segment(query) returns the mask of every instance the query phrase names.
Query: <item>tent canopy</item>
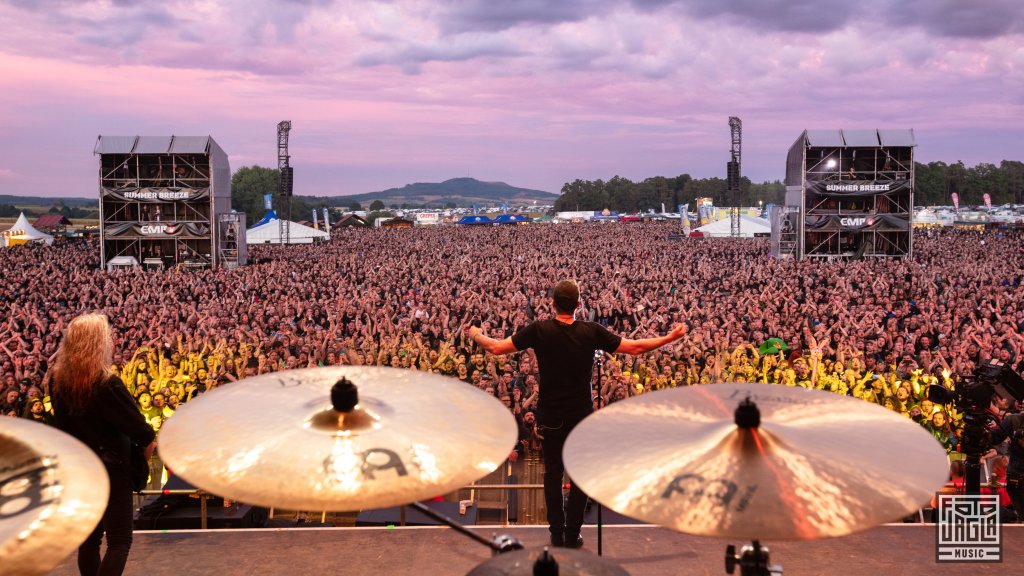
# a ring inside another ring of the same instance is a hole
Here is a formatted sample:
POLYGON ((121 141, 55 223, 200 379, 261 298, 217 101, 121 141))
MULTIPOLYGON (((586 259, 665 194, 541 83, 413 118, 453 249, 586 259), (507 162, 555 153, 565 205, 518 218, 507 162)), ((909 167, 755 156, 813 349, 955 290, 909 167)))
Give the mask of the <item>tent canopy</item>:
POLYGON ((466 225, 480 225, 493 224, 494 222, 488 217, 484 215, 465 215, 456 223, 466 225))
POLYGON ((494 223, 506 224, 510 224, 531 222, 532 219, 522 214, 504 214, 494 218, 494 223))
MULTIPOLYGON (((283 244, 284 227, 279 220, 275 219, 246 230, 246 244, 283 244)), ((286 221, 282 224, 288 227, 288 244, 300 244, 311 243, 315 240, 330 240, 329 233, 306 226, 299 223, 286 221)))
POLYGON ((54 229, 59 227, 71 225, 72 223, 65 215, 49 213, 39 217, 33 225, 38 229, 45 228, 54 229))
POLYGON ((254 229, 263 225, 269 222, 279 220, 279 217, 273 209, 270 209, 261 220, 254 224, 250 229, 254 229))
POLYGON ((53 236, 41 232, 30 224, 22 211, 17 221, 4 234, 5 243, 8 245, 15 245, 24 244, 30 242, 44 242, 48 245, 52 244, 53 240, 53 236))
MULTIPOLYGON (((740 237, 749 238, 753 238, 756 233, 771 233, 771 227, 767 220, 745 214, 740 214, 740 237)), ((700 227, 696 229, 709 237, 727 237, 731 236, 731 223, 730 218, 725 218, 700 227)))

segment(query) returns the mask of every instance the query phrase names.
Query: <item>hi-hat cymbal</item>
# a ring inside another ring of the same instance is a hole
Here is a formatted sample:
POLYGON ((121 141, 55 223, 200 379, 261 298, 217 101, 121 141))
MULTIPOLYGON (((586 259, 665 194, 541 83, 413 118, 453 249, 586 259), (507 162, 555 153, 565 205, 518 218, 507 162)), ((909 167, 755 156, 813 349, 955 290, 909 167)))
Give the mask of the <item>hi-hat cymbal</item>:
POLYGON ((53 568, 81 544, 97 525, 107 507, 109 484, 106 469, 96 455, 80 441, 54 428, 28 420, 0 417, 0 575, 44 574, 53 568))
POLYGON ((343 366, 285 371, 249 378, 215 389, 179 408, 165 423, 158 438, 159 453, 173 473, 211 493, 252 504, 291 509, 345 511, 392 506, 441 495, 477 479, 496 469, 510 453, 517 439, 517 427, 509 410, 495 398, 461 381, 427 373, 390 368, 343 366), (348 414, 332 408, 334 400, 356 402, 356 398, 334 398, 333 386, 344 377, 358 389, 358 404, 348 414))
POLYGON ((743 539, 800 540, 843 535, 904 517, 926 504, 947 478, 948 466, 945 451, 926 430, 911 421, 876 404, 828 392, 766 384, 715 384, 672 389, 643 395, 610 405, 582 421, 567 438, 563 456, 569 476, 590 496, 619 513, 686 533, 743 539), (738 426, 736 408, 748 395, 759 411, 760 426, 751 427, 753 413, 746 409, 744 427, 738 426))
POLYGON ((466 576, 531 576, 535 574, 557 574, 561 576, 629 576, 626 571, 613 562, 585 551, 562 548, 544 549, 519 550, 498 555, 470 571, 466 576), (550 569, 550 563, 538 571, 534 570, 539 559, 543 563, 554 562, 557 566, 557 572, 550 569))

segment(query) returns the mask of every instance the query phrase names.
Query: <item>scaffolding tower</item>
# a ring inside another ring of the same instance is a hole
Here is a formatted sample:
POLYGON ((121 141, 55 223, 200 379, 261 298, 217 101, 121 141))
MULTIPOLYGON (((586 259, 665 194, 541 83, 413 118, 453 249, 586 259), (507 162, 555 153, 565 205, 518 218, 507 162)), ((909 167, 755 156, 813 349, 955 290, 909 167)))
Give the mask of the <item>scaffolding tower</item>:
POLYGON ((182 266, 188 268, 213 267, 224 263, 218 244, 218 215, 230 212, 231 190, 230 168, 227 155, 210 136, 121 136, 99 135, 93 153, 99 157, 100 253, 101 267, 141 264, 147 268, 160 269, 182 266))
POLYGON ((740 210, 739 206, 741 195, 740 189, 741 157, 742 125, 740 118, 733 116, 728 121, 731 133, 731 143, 730 160, 727 165, 727 185, 730 204, 730 229, 732 237, 739 237, 741 232, 740 227, 740 210))
POLYGON ((281 121, 277 126, 278 167, 279 171, 279 197, 286 205, 286 217, 279 220, 279 238, 282 238, 285 245, 290 244, 291 200, 293 189, 292 169, 289 164, 290 158, 288 147, 289 134, 291 127, 291 121, 281 121))
POLYGON ((798 258, 846 259, 867 258, 911 258, 913 245, 911 221, 913 208, 915 140, 913 130, 872 129, 868 130, 805 130, 789 150, 786 173, 786 206, 777 219, 773 217, 773 252, 778 258, 793 254, 798 258), (784 240, 793 231, 797 232, 795 247, 784 240))

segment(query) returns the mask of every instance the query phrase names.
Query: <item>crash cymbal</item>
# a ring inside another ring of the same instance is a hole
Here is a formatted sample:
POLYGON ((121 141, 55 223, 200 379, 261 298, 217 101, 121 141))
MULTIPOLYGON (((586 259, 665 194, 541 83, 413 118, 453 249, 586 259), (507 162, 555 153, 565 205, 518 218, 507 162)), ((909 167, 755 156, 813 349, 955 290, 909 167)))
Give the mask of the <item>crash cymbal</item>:
POLYGON ((520 550, 498 555, 470 571, 466 576, 531 576, 536 573, 541 574, 557 574, 561 576, 628 576, 628 572, 609 560, 581 550, 561 548, 520 550), (535 567, 538 561, 545 563, 556 562, 557 572, 541 570, 535 573, 535 567))
POLYGON ((397 505, 444 494, 490 473, 506 459, 517 440, 517 427, 509 410, 492 396, 458 380, 421 372, 391 368, 340 366, 285 371, 249 378, 215 389, 179 408, 164 424, 158 440, 159 453, 173 473, 214 494, 252 504, 299 510, 348 511, 397 505), (354 385, 355 391, 346 385, 335 387, 343 378, 354 385))
POLYGON ((24 419, 0 417, 0 575, 44 574, 53 568, 81 544, 97 525, 107 507, 109 484, 107 472, 98 457, 84 444, 55 428, 24 419))
POLYGON ((945 451, 923 427, 879 405, 825 391, 765 384, 713 384, 658 391, 612 404, 585 419, 570 433, 564 448, 564 461, 569 474, 588 495, 619 513, 686 533, 731 538, 771 540, 802 540, 843 535, 904 517, 926 504, 947 478, 948 466, 945 451), (748 396, 757 409, 736 410, 748 396))

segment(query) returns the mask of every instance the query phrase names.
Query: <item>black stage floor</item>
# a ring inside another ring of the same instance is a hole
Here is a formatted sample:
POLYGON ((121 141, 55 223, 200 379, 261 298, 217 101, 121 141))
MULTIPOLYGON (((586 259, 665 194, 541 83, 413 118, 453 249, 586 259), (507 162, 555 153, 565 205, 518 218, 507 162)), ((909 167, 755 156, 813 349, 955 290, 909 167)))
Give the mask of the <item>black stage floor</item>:
MULTIPOLYGON (((217 576, 279 574, 294 576, 309 574, 353 575, 377 574, 396 575, 464 574, 490 558, 487 548, 447 528, 425 527, 421 528, 372 528, 262 529, 160 532, 137 532, 126 574, 144 576, 211 574, 217 576)), ((921 525, 887 525, 847 537, 807 542, 767 542, 773 563, 782 565, 787 576, 818 574, 865 575, 894 575, 1019 574, 1024 572, 1024 526, 1005 526, 1003 533, 1003 564, 935 564, 935 526, 921 525)), ((723 555, 728 541, 680 534, 660 527, 634 525, 604 527, 604 558, 616 562, 632 575, 724 575, 723 555)), ((545 527, 474 527, 477 532, 488 537, 495 533, 513 535, 528 547, 541 547, 548 541, 545 527)), ((51 573, 59 576, 76 574, 73 554, 51 573)), ((584 527, 585 550, 596 554, 596 528, 584 527)))

